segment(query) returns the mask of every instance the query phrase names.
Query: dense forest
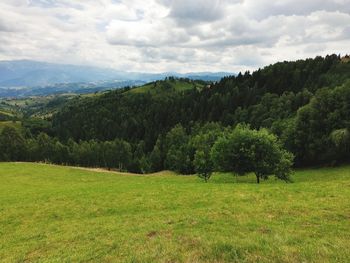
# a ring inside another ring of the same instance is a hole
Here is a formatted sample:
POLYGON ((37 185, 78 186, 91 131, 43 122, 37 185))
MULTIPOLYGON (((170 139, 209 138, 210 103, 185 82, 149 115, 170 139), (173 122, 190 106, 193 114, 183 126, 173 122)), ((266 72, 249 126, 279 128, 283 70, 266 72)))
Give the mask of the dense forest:
POLYGON ((97 96, 78 97, 69 101, 53 115, 41 120, 26 118, 22 120, 23 132, 8 128, 3 130, 0 136, 1 160, 11 160, 49 161, 54 163, 113 168, 141 173, 145 173, 168 169, 187 174, 196 172, 196 158, 209 153, 218 141, 224 137, 229 139, 235 127, 244 127, 252 131, 260 131, 273 135, 282 147, 293 154, 295 166, 334 165, 349 161, 350 147, 350 63, 336 55, 291 62, 282 62, 254 71, 226 77, 215 83, 186 79, 168 78, 163 81, 157 81, 140 88, 132 88, 128 87, 104 93, 97 96))

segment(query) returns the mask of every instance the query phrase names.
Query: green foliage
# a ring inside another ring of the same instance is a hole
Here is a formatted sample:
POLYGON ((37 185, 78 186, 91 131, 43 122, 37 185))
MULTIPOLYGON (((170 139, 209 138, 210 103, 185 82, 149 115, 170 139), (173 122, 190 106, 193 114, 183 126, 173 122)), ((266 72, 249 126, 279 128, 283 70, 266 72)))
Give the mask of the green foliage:
POLYGON ((52 123, 46 120, 41 119, 37 118, 30 118, 28 119, 24 119, 22 123, 22 125, 25 129, 29 136, 30 135, 36 136, 40 133, 44 133, 52 135, 53 133, 52 127, 52 123))
POLYGON ((11 127, 15 129, 20 133, 24 132, 23 131, 22 127, 21 122, 17 121, 0 121, 0 132, 6 127, 11 127))
POLYGON ((193 163, 194 169, 198 176, 202 178, 207 182, 210 178, 213 171, 213 164, 210 156, 210 152, 212 147, 216 141, 218 137, 222 134, 222 128, 219 124, 215 123, 208 123, 200 127, 195 127, 190 142, 190 144, 195 151, 193 163))
POLYGON ((26 142, 21 134, 14 128, 10 126, 5 126, 1 132, 0 135, 0 161, 23 161, 26 156, 27 147, 26 142))
MULTIPOLYGON (((248 72, 225 78, 207 88, 205 84, 183 79, 168 79, 151 83, 143 87, 113 91, 100 96, 77 99, 67 105, 53 116, 53 127, 58 137, 65 141, 72 137, 75 141, 86 140, 112 141, 116 138, 127 141, 134 146, 143 141, 145 145, 143 155, 149 157, 155 146, 157 139, 164 136, 179 123, 189 132, 198 123, 216 122, 225 127, 245 123, 256 129, 263 127, 273 130, 282 140, 286 148, 296 154, 296 165, 309 165, 328 161, 332 162, 335 158, 328 152, 317 157, 322 145, 333 151, 329 135, 334 130, 346 128, 348 126, 331 125, 327 135, 321 135, 320 143, 314 142, 312 138, 318 138, 318 132, 312 133, 307 126, 308 122, 303 123, 303 110, 297 115, 297 110, 310 103, 311 98, 319 97, 322 88, 327 86, 331 90, 340 85, 344 84, 350 77, 349 65, 341 62, 340 57, 335 55, 291 62, 278 63, 258 70, 252 73, 248 72)), ((152 170, 164 167, 165 156, 159 159, 162 163, 156 164, 151 161, 152 170)), ((195 151, 189 149, 188 157, 179 159, 193 161, 195 151)), ((342 106, 346 96, 338 101, 334 100, 331 104, 347 109, 342 106)), ((174 156, 179 153, 179 148, 171 149, 174 156)), ((138 161, 135 160, 135 170, 139 170, 138 161)), ((341 118, 348 119, 348 115, 344 114, 341 118)), ((326 104, 326 110, 333 111, 326 104)), ((322 118, 320 113, 316 118, 322 118)))
POLYGON ((150 170, 153 172, 159 171, 163 170, 164 166, 165 154, 165 149, 164 143, 162 137, 159 137, 149 157, 150 166, 150 170))
POLYGON ((348 128, 350 121, 350 81, 342 86, 333 89, 326 88, 319 90, 309 104, 298 110, 295 127, 295 143, 293 151, 296 153, 297 161, 304 164, 316 164, 329 163, 343 159, 348 160, 349 150, 345 143, 347 135, 344 129, 348 128), (339 153, 339 143, 345 139, 342 150, 339 153))
POLYGON ((146 156, 142 156, 140 160, 140 169, 143 174, 151 173, 152 172, 151 161, 146 156))
POLYGON ((213 167, 210 155, 202 150, 197 150, 195 154, 193 164, 196 172, 199 177, 204 179, 206 183, 210 178, 211 176, 213 171, 213 167))
POLYGON ((166 145, 167 151, 165 163, 165 167, 170 170, 185 174, 191 173, 193 170, 190 156, 189 137, 186 133, 185 129, 181 125, 177 125, 167 134, 166 139, 166 145))
POLYGON ((336 150, 339 156, 346 155, 348 152, 349 154, 350 142, 350 133, 348 129, 346 128, 342 129, 338 129, 333 131, 330 136, 331 140, 332 141, 336 148, 336 150))
POLYGON ((234 130, 226 132, 224 136, 220 137, 214 145, 211 152, 212 159, 217 169, 221 171, 227 171, 235 173, 239 175, 244 175, 252 172, 256 175, 258 184, 260 182, 260 178, 267 179, 269 175, 273 174, 279 179, 289 181, 289 176, 293 162, 293 155, 283 149, 276 136, 275 136, 264 129, 258 130, 252 130, 244 126, 237 126, 234 130))

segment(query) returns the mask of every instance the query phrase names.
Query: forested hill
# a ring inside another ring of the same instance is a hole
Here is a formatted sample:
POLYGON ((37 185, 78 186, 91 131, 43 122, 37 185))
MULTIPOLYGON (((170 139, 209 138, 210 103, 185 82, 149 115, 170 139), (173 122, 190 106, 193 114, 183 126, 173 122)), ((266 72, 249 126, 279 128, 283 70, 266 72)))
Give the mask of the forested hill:
POLYGON ((117 138, 122 139, 134 144, 143 143, 145 153, 152 151, 157 139, 163 136, 177 124, 181 124, 189 132, 195 123, 218 122, 224 127, 241 123, 248 123, 254 128, 266 127, 270 129, 282 139, 288 149, 295 153, 297 163, 304 164, 314 164, 331 159, 326 150, 330 143, 329 139, 330 133, 338 129, 346 128, 350 119, 350 84, 345 82, 350 79, 350 64, 343 61, 339 56, 333 55, 325 57, 321 57, 293 62, 283 62, 268 66, 252 73, 248 72, 225 78, 215 85, 208 85, 187 80, 181 81, 171 78, 164 81, 151 83, 143 88, 116 90, 97 97, 83 99, 66 107, 53 117, 53 127, 57 135, 65 141, 72 137, 75 141, 97 139, 103 141, 117 138))
MULTIPOLYGON (((34 139, 27 144, 30 153, 31 146, 33 151, 44 152, 40 147, 50 146, 44 155, 33 160, 50 160, 57 163, 67 163, 91 166, 107 166, 107 154, 115 157, 116 149, 124 149, 130 158, 122 164, 130 171, 140 172, 157 171, 163 169, 169 169, 186 173, 193 172, 194 154, 205 144, 212 145, 218 135, 225 131, 225 127, 231 127, 240 124, 246 124, 255 129, 266 128, 277 136, 286 149, 293 153, 295 157, 294 164, 298 166, 335 164, 350 161, 350 61, 335 55, 325 57, 289 62, 277 63, 251 73, 247 72, 224 78, 217 83, 211 83, 186 79, 168 78, 163 81, 152 82, 142 87, 122 89, 104 93, 97 96, 78 97, 70 101, 49 119, 52 124, 52 130, 45 130, 51 137, 46 137, 42 134, 38 136, 41 127, 26 128, 26 137, 34 139)), ((113 159, 111 165, 118 163, 113 159)))
POLYGON ((194 92, 198 93, 206 86, 205 82, 186 79, 179 79, 170 78, 163 81, 158 81, 150 83, 144 86, 131 89, 129 87, 122 89, 109 92, 99 96, 77 100, 67 106, 53 117, 53 126, 59 137, 65 139, 72 138, 77 141, 90 139, 109 140, 117 138, 127 139, 134 142, 143 139, 153 142, 157 139, 158 133, 166 132, 169 128, 179 122, 178 109, 181 98, 186 98, 188 94, 194 92))

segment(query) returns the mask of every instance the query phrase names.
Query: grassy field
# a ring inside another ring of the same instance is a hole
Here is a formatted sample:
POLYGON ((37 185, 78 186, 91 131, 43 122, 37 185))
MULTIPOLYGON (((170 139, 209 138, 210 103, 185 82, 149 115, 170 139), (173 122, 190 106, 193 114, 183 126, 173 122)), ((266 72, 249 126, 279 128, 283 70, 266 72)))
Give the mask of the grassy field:
POLYGON ((172 81, 166 80, 168 81, 163 81, 154 83, 150 83, 142 86, 140 87, 134 88, 129 91, 131 93, 145 93, 149 92, 155 94, 157 94, 171 90, 175 90, 179 92, 192 89, 195 87, 198 89, 201 89, 205 86, 197 81, 194 81, 190 82, 178 80, 172 81), (164 87, 165 83, 168 84, 168 87, 164 87))
POLYGON ((206 184, 194 176, 178 176, 165 172, 149 176, 122 175, 88 171, 73 168, 36 164, 0 163, 0 262, 7 262, 350 262, 350 167, 298 170, 293 177, 294 183, 288 184, 272 179, 256 186, 254 176, 238 178, 238 182, 229 174, 215 174, 210 182, 206 184))
POLYGON ((2 107, 8 111, 12 110, 13 113, 19 117, 23 116, 24 113, 32 117, 40 117, 40 118, 53 116, 51 115, 56 112, 66 103, 74 98, 78 96, 74 94, 58 94, 60 95, 36 96, 28 97, 24 98, 8 99, 0 99, 0 107, 2 107))
POLYGON ((5 111, 0 109, 0 115, 2 115, 10 117, 14 117, 14 114, 10 113, 12 112, 5 111))
POLYGON ((18 130, 21 130, 22 129, 21 124, 21 122, 19 121, 14 122, 12 121, 0 121, 0 132, 2 131, 4 127, 9 126, 7 127, 12 127, 18 130))

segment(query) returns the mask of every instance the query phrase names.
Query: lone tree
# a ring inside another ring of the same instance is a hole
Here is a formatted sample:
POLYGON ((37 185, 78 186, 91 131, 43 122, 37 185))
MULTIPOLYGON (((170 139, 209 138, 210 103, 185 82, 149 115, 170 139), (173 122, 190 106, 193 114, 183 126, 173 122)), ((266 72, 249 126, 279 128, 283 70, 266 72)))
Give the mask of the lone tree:
POLYGON ((218 139, 211 150, 211 158, 216 168, 222 171, 235 173, 239 175, 244 175, 252 172, 256 174, 257 183, 260 183, 260 179, 267 179, 270 175, 274 175, 278 178, 287 182, 290 181, 289 176, 291 172, 291 167, 293 163, 293 155, 285 150, 283 148, 276 136, 270 133, 265 129, 257 130, 253 130, 246 126, 238 125, 237 127, 218 139))

